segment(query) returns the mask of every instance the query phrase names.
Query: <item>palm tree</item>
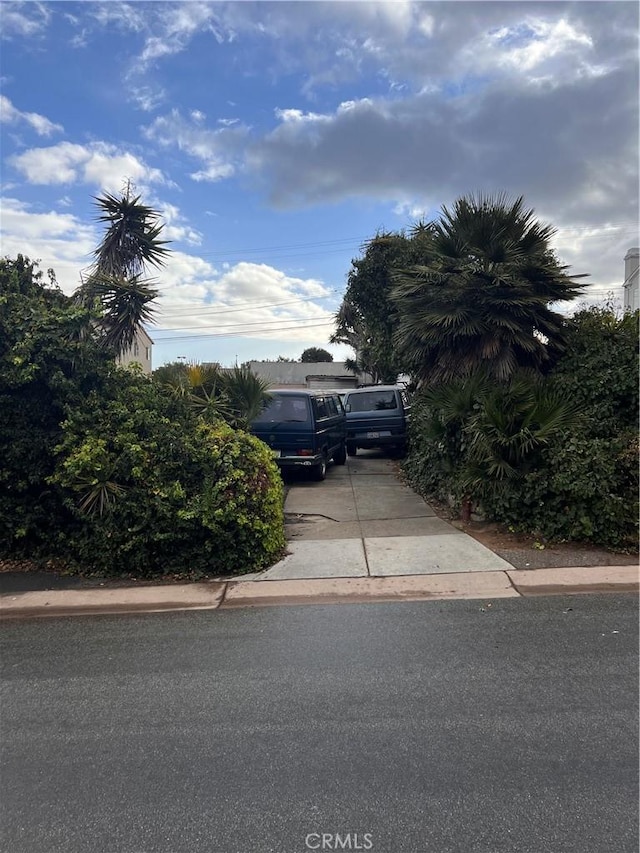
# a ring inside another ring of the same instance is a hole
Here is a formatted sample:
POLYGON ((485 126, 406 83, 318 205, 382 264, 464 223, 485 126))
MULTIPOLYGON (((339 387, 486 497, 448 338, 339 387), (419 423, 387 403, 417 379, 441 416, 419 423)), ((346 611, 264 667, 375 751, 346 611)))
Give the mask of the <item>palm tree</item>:
POLYGON ((106 225, 106 231, 100 244, 94 253, 94 262, 76 294, 83 303, 98 304, 102 314, 99 325, 101 340, 105 347, 120 355, 132 345, 137 331, 144 322, 151 322, 154 312, 152 304, 159 293, 151 280, 145 277, 147 266, 161 268, 168 253, 167 242, 159 238, 162 230, 158 212, 141 203, 140 196, 132 196, 129 184, 119 197, 106 192, 94 199, 100 212, 98 220, 106 225))
POLYGON ((267 402, 272 398, 268 390, 270 384, 261 378, 247 367, 236 366, 225 371, 221 371, 222 388, 227 400, 230 413, 228 420, 233 427, 241 429, 247 429, 252 421, 259 415, 267 402))
POLYGON ((269 383, 258 376, 247 366, 238 366, 228 369, 222 369, 216 365, 188 364, 173 363, 154 370, 153 378, 173 394, 186 399, 189 405, 196 415, 210 422, 222 420, 239 429, 247 429, 249 425, 259 414, 271 396, 268 391, 269 383))
POLYGON ((502 194, 495 196, 466 197, 456 200, 452 212, 444 206, 439 220, 428 224, 420 222, 413 228, 412 237, 421 247, 423 262, 394 273, 395 286, 392 297, 398 308, 399 320, 395 341, 411 365, 415 377, 423 384, 436 384, 467 376, 482 368, 491 379, 506 382, 521 366, 543 372, 553 365, 562 349, 564 334, 563 317, 551 308, 553 303, 576 299, 584 287, 559 263, 549 245, 555 229, 536 221, 533 210, 525 210, 522 197, 512 201, 502 194))
POLYGON ((468 521, 473 499, 499 495, 507 482, 519 480, 539 464, 539 452, 555 438, 572 434, 585 421, 578 405, 532 371, 522 370, 513 376, 508 384, 498 385, 481 370, 468 377, 425 389, 420 398, 424 414, 422 426, 425 436, 442 446, 441 465, 450 472, 456 470, 458 485, 465 492, 462 501, 463 519, 468 521))

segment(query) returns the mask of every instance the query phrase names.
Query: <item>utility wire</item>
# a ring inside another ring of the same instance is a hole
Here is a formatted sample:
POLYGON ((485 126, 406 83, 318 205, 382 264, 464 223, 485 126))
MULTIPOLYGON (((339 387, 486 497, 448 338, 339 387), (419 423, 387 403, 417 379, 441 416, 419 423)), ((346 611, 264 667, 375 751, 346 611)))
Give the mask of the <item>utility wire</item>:
MULTIPOLYGON (((149 329, 153 335, 154 345, 159 345, 165 343, 192 341, 200 339, 216 338, 239 337, 248 337, 250 338, 261 337, 266 334, 278 333, 284 331, 296 330, 296 327, 283 327, 285 328, 265 329, 260 333, 260 330, 236 331, 228 333, 208 333, 178 336, 170 336, 157 338, 153 329, 149 329)), ((328 321, 300 327, 297 327, 302 331, 307 329, 324 327, 333 325, 333 321, 328 321)))
MULTIPOLYGON (((309 321, 314 321, 328 319, 334 319, 333 315, 323 315, 318 317, 298 318, 289 318, 283 317, 272 320, 226 324, 225 323, 224 328, 234 328, 241 325, 244 328, 248 327, 287 323, 303 323, 309 321)), ((197 330, 209 328, 219 328, 218 324, 214 325, 183 326, 173 327, 158 326, 158 331, 174 331, 197 330)))
MULTIPOLYGON (((220 314, 235 313, 250 310, 258 310, 289 305, 308 301, 329 299, 330 295, 325 296, 313 296, 300 298, 281 302, 255 306, 250 303, 240 307, 219 309, 215 306, 203 305, 195 303, 193 308, 184 308, 172 310, 168 308, 172 316, 177 315, 198 313, 199 315, 204 311, 220 314)), ((338 294, 338 289, 331 289, 330 294, 338 294)), ((162 309, 163 305, 159 304, 159 309, 162 309)))

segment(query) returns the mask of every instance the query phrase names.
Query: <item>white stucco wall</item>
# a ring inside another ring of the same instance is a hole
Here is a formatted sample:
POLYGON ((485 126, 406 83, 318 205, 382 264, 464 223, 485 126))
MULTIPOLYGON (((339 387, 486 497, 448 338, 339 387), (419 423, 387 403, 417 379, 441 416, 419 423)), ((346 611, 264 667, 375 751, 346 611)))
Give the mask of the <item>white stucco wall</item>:
POLYGON ((141 365, 142 369, 145 374, 150 375, 152 371, 152 352, 153 342, 144 329, 140 328, 137 333, 136 338, 131 348, 123 353, 117 362, 122 366, 126 366, 135 362, 141 365))
POLYGON ((625 279, 623 284, 624 302, 624 310, 635 311, 640 309, 640 283, 639 272, 640 250, 638 247, 630 248, 625 257, 625 279))

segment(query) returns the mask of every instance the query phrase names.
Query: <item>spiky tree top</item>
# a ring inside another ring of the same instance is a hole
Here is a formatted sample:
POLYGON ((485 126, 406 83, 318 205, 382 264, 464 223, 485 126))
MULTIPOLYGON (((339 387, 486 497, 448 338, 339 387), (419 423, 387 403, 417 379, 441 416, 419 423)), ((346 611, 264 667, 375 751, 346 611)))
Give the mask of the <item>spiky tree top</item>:
POLYGON ((584 287, 558 261, 549 245, 555 229, 536 221, 533 210, 525 209, 522 197, 512 201, 504 195, 460 198, 451 209, 443 207, 440 219, 431 223, 418 223, 412 235, 422 246, 423 263, 394 273, 395 288, 392 297, 398 308, 399 322, 395 338, 417 378, 428 385, 470 375, 479 368, 498 381, 507 381, 519 367, 529 367, 541 372, 553 364, 562 348, 564 334, 563 317, 552 308, 553 303, 575 299, 584 287))

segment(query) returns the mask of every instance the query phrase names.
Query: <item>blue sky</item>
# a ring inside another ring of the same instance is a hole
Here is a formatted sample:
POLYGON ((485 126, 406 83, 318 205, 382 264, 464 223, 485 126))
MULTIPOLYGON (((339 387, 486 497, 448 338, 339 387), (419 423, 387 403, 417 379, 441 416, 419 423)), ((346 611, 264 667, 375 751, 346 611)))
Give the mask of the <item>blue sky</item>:
POLYGON ((401 230, 465 193, 478 191, 522 194, 540 217, 556 226, 555 249, 575 273, 590 273, 589 301, 620 295, 626 249, 638 244, 638 7, 635 2, 497 3, 307 2, 171 3, 1 3, 2 254, 24 253, 55 269, 62 288, 72 293, 100 237, 91 198, 102 190, 118 191, 127 179, 162 215, 173 254, 158 278, 161 295, 157 326, 152 328, 155 366, 179 357, 225 363, 280 356, 298 357, 307 345, 327 346, 337 359, 351 353, 327 343, 352 259, 377 229, 401 230))

